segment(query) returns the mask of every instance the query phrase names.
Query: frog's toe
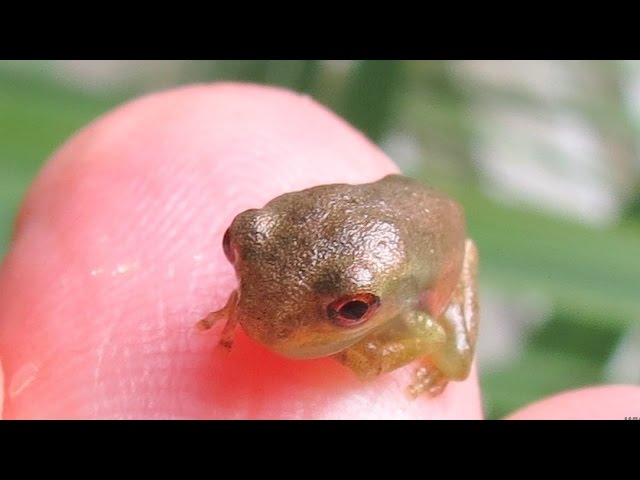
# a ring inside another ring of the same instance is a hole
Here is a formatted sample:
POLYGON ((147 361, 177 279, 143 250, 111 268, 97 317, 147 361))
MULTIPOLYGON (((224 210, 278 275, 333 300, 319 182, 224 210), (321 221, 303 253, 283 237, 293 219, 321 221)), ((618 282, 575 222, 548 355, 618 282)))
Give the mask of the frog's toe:
POLYGON ((222 337, 218 343, 218 347, 224 351, 227 352, 231 351, 233 344, 234 343, 233 338, 226 338, 222 337))
POLYGON ((408 387, 407 392, 413 399, 425 393, 432 397, 440 395, 444 390, 448 384, 449 380, 441 371, 434 367, 430 366, 421 366, 416 372, 414 382, 408 387))

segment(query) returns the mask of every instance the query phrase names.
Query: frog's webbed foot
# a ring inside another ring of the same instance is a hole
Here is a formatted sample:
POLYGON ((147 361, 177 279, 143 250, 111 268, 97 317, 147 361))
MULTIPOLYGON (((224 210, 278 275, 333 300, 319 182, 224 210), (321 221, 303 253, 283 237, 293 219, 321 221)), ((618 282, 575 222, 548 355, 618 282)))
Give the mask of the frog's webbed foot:
POLYGON ((225 306, 221 309, 217 311, 209 313, 207 316, 196 323, 196 328, 201 331, 206 331, 219 321, 226 319, 227 321, 223 329, 219 343, 219 346, 229 352, 233 344, 235 328, 238 322, 235 314, 235 310, 237 302, 237 294, 235 290, 230 296, 225 306))
POLYGON ((416 398, 420 395, 425 393, 433 397, 440 395, 446 387, 449 381, 449 379, 439 370, 431 365, 426 365, 419 367, 415 374, 415 381, 407 388, 407 392, 412 398, 416 398))

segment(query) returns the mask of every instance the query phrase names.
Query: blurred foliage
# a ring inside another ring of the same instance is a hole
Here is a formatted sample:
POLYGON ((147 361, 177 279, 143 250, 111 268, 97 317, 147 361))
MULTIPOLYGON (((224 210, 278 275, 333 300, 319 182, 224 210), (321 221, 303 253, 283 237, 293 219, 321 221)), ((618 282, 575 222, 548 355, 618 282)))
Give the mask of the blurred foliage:
MULTIPOLYGON (((475 94, 486 102, 505 103, 534 113, 549 108, 549 102, 521 90, 483 84, 477 93, 455 81, 449 62, 357 61, 222 61, 214 62, 183 62, 167 84, 217 80, 238 80, 279 85, 309 94, 346 118, 380 144, 398 131, 417 139, 424 161, 405 170, 450 192, 464 204, 471 234, 481 250, 481 282, 506 294, 535 290, 553 301, 552 317, 528 333, 517 360, 505 366, 481 372, 487 416, 497 418, 541 396, 568 388, 603 382, 605 366, 630 323, 639 320, 640 304, 640 182, 629 160, 635 154, 630 141, 638 128, 624 111, 624 102, 619 93, 619 65, 614 62, 601 62, 592 67, 605 72, 599 77, 611 93, 610 97, 593 95, 592 102, 573 97, 560 105, 587 118, 602 135, 609 135, 625 155, 619 166, 622 182, 629 181, 621 221, 609 227, 592 227, 529 207, 492 200, 481 186, 472 146, 480 127, 469 116, 470 97, 475 94)), ((52 71, 52 62, 30 62, 21 66, 14 62, 0 62, 0 255, 6 250, 16 210, 26 189, 45 159, 72 133, 102 113, 128 98, 165 85, 138 81, 107 89, 83 89, 60 81, 60 70, 52 71)))
POLYGON ((64 87, 43 76, 32 73, 22 73, 0 69, 0 253, 4 252, 9 238, 16 210, 29 183, 46 158, 70 135, 89 121, 115 105, 119 99, 95 98, 64 87))

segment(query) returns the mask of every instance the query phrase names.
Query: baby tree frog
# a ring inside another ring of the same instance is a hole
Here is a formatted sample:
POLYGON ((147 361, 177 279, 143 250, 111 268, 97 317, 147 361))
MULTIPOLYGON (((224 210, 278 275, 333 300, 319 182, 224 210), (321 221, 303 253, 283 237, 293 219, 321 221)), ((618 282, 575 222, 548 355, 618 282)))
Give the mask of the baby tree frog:
POLYGON ((198 323, 199 328, 207 329, 220 320, 226 320, 221 339, 222 346, 231 347, 235 327, 240 324, 250 337, 283 356, 302 359, 331 356, 348 367, 363 379, 373 378, 419 359, 419 367, 408 391, 413 396, 425 393, 438 396, 450 380, 463 380, 468 376, 475 349, 478 320, 476 288, 477 251, 472 240, 467 239, 462 208, 444 194, 417 181, 398 175, 389 175, 376 182, 358 185, 336 184, 319 186, 279 196, 260 209, 252 209, 238 214, 224 235, 222 245, 227 258, 235 268, 238 284, 221 310, 212 313, 198 323))

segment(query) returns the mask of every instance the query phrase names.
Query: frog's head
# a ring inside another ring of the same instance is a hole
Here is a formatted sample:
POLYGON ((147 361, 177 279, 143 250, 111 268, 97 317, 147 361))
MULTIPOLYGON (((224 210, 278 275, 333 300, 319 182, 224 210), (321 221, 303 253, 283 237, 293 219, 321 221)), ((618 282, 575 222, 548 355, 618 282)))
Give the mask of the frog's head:
POLYGON ((304 195, 294 193, 279 197, 262 209, 246 211, 237 216, 225 234, 223 245, 227 257, 234 267, 239 281, 237 311, 238 318, 248 335, 273 350, 292 358, 314 358, 334 354, 350 346, 394 318, 405 305, 403 298, 416 298, 410 291, 413 287, 408 280, 405 249, 396 225, 385 216, 356 203, 350 208, 333 208, 335 197, 341 195, 339 186, 326 186, 306 191, 304 195))

